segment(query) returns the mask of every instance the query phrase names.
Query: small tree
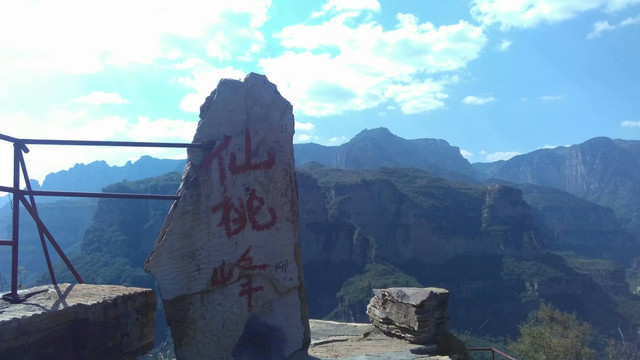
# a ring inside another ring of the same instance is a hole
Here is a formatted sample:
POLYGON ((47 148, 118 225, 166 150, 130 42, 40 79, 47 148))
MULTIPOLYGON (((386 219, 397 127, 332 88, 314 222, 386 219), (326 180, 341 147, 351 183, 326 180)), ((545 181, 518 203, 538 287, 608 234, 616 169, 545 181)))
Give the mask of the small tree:
POLYGON ((520 337, 516 342, 509 341, 509 349, 522 360, 596 360, 595 351, 589 347, 591 335, 591 325, 578 319, 575 313, 571 314, 562 312, 551 305, 542 303, 537 311, 531 314, 527 320, 519 325, 520 337))

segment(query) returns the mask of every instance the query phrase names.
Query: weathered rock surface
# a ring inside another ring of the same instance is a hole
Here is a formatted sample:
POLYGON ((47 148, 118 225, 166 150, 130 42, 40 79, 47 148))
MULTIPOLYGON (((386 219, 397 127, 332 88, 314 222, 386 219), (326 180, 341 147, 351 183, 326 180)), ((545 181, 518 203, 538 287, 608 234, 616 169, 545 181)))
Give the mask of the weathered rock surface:
POLYGON ((514 157, 506 161, 491 163, 477 163, 472 166, 488 178, 495 178, 517 183, 530 183, 560 189, 592 202, 612 208, 624 227, 637 235, 640 234, 640 220, 637 215, 640 209, 640 142, 636 140, 614 140, 604 137, 597 137, 576 145, 537 150, 530 153, 514 157))
POLYGON ((36 293, 21 304, 12 304, 0 299, 0 359, 134 359, 152 349, 155 335, 156 297, 151 289, 135 288, 111 285, 67 284, 60 284, 56 287, 52 285, 28 289, 25 293, 36 293))
MULTIPOLYGON (((431 351, 429 355, 424 354, 425 347, 420 347, 405 340, 387 336, 370 324, 352 323, 346 323, 318 320, 310 320, 312 342, 309 351, 310 357, 304 360, 335 359, 370 360, 376 359, 395 360, 415 360, 419 359, 438 360, 451 360, 449 356, 434 355, 431 351)), ((460 355, 453 357, 459 359, 460 355)))
POLYGON ((178 193, 180 199, 173 204, 156 244, 145 265, 157 281, 172 334, 178 359, 250 358, 283 359, 295 353, 305 352, 310 342, 308 319, 300 256, 297 201, 292 139, 294 131, 294 119, 291 105, 263 75, 250 74, 242 81, 223 79, 201 107, 200 120, 193 142, 212 145, 207 149, 191 149, 178 193))
POLYGON ((439 338, 447 333, 449 321, 448 308, 449 291, 439 288, 391 288, 387 289, 374 289, 374 296, 366 309, 373 325, 388 334, 404 338, 413 343, 426 344, 435 343, 439 338))
POLYGON ((526 255, 540 250, 537 245, 542 246, 543 241, 537 239, 535 226, 529 207, 524 201, 520 190, 506 186, 489 186, 479 187, 453 183, 416 169, 396 169, 382 168, 375 171, 355 171, 331 169, 319 165, 302 168, 299 173, 300 202, 302 249, 305 263, 318 262, 347 262, 361 264, 384 261, 400 264, 415 258, 426 263, 441 263, 456 256, 465 255, 521 254, 526 255), (509 213, 503 207, 514 212, 509 213))

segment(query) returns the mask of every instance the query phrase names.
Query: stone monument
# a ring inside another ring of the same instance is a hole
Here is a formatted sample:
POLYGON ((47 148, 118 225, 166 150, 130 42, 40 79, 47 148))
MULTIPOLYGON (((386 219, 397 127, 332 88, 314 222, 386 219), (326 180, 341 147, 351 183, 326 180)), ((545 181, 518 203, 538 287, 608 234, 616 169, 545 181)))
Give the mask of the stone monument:
POLYGON ((172 333, 177 359, 283 359, 305 353, 311 341, 300 254, 296 184, 292 139, 294 132, 294 119, 291 105, 263 75, 251 73, 243 81, 223 79, 200 108, 200 120, 193 142, 207 144, 205 149, 191 148, 178 193, 180 197, 172 206, 153 250, 146 261, 145 267, 156 279, 172 333))

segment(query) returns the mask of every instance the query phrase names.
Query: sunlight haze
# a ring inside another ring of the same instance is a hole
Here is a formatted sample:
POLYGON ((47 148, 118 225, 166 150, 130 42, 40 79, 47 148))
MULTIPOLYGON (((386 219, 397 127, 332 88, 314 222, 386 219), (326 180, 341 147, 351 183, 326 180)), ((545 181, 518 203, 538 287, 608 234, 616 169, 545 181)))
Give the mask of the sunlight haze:
MULTIPOLYGON (((198 122, 199 107, 221 78, 242 79, 249 71, 264 74, 293 105, 296 118, 295 141, 338 146, 366 128, 387 127, 392 133, 405 138, 439 138, 458 148, 471 163, 497 161, 540 148, 575 144, 597 136, 635 140, 640 139, 640 36, 640 0, 527 0, 517 1, 495 0, 449 1, 424 0, 280 1, 259 0, 217 1, 60 1, 3 2, 0 44, 0 134, 24 138, 190 142, 198 122)), ((99 159, 119 166, 144 154, 165 158, 185 158, 185 150, 176 150, 33 146, 25 160, 31 176, 41 182, 47 174, 99 159)), ((4 141, 0 145, 1 185, 11 186, 12 147, 4 141)))

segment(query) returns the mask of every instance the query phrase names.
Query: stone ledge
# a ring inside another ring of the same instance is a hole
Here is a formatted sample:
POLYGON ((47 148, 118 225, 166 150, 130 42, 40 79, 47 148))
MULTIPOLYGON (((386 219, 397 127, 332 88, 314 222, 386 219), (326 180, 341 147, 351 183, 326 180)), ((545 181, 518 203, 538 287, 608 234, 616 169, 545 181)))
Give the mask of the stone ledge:
POLYGON ((60 284, 32 288, 25 291, 30 293, 40 291, 19 304, 12 304, 0 299, 0 359, 43 359, 56 358, 79 359, 83 358, 100 359, 132 359, 145 353, 152 348, 155 335, 155 323, 156 301, 155 293, 150 289, 136 288, 112 285, 60 284))

